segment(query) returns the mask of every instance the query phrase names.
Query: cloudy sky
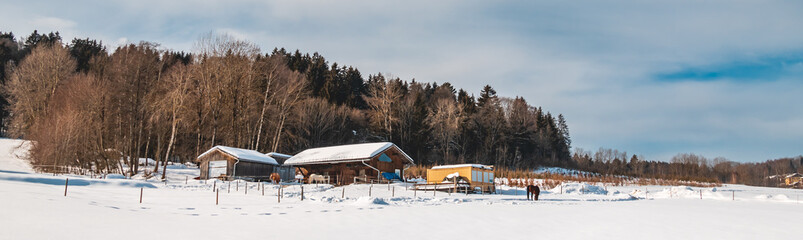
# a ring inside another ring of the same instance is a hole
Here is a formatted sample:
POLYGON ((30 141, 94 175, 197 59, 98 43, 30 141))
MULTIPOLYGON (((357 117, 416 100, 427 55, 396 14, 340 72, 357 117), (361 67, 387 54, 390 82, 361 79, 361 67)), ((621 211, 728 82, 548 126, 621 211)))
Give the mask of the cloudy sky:
POLYGON ((476 94, 483 85, 492 84, 502 96, 523 96, 531 103, 554 113, 563 113, 568 120, 575 148, 595 150, 601 146, 643 155, 652 160, 668 160, 678 152, 694 152, 710 157, 722 156, 737 161, 757 161, 803 154, 803 1, 679 0, 657 1, 624 0, 618 1, 514 1, 507 2, 471 1, 301 1, 185 1, 142 0, 134 1, 17 1, 1 0, 0 31, 12 31, 18 36, 26 36, 35 29, 46 32, 59 31, 67 40, 74 37, 100 39, 111 48, 125 42, 154 41, 169 49, 191 51, 193 42, 201 35, 212 31, 225 33, 257 43, 265 52, 277 47, 320 53, 331 62, 356 66, 365 74, 385 72, 407 79, 452 83, 476 94))

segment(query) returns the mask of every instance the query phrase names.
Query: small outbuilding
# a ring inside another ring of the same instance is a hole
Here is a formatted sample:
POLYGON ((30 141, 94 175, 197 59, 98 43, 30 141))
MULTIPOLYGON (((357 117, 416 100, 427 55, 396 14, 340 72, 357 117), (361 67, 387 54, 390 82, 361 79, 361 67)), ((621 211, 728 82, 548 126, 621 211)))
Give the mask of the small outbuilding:
POLYGON ((218 178, 226 180, 241 179, 260 181, 268 181, 272 173, 278 173, 281 177, 282 181, 288 181, 293 179, 294 175, 294 168, 280 165, 278 161, 269 155, 252 150, 218 145, 212 148, 198 156, 196 160, 200 168, 200 179, 207 179, 218 178))
POLYGON ((494 171, 492 166, 477 164, 459 164, 455 165, 446 165, 431 167, 433 168, 427 170, 427 184, 439 184, 445 182, 452 182, 456 181, 460 182, 464 182, 470 186, 470 189, 486 192, 495 192, 494 175, 494 171))
POLYGON ((795 185, 801 183, 803 183, 803 174, 797 173, 786 175, 784 180, 786 184, 787 185, 795 185))
POLYGON ((415 164, 413 159, 392 142, 379 142, 375 143, 366 143, 335 146, 307 149, 293 156, 285 161, 284 165, 297 167, 306 180, 313 174, 321 175, 332 183, 340 185, 377 180, 401 180, 404 170, 415 164))

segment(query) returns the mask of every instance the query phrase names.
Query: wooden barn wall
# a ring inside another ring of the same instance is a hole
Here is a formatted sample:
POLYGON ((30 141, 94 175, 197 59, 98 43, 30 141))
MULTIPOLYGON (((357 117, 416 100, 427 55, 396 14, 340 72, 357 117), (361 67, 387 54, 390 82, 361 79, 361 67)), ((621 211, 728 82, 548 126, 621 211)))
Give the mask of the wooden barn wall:
POLYGON ((200 170, 200 179, 209 179, 208 172, 209 174, 208 167, 210 161, 217 161, 224 160, 228 161, 227 164, 227 176, 231 176, 232 172, 231 170, 235 161, 233 157, 220 151, 221 150, 217 150, 202 157, 197 160, 199 162, 200 170))
POLYGON ((405 158, 400 151, 396 147, 392 147, 379 154, 375 157, 370 160, 370 165, 378 169, 383 172, 395 172, 396 169, 403 170, 406 162, 405 158), (382 153, 386 154, 391 160, 391 162, 387 162, 379 161, 379 157, 383 154, 382 153))
MULTIPOLYGON (((376 179, 378 175, 377 171, 370 167, 366 166, 361 162, 346 162, 348 163, 325 164, 306 165, 302 166, 307 172, 304 177, 309 177, 310 174, 329 175, 334 184, 348 184, 353 183, 354 177, 367 176, 372 179, 376 179)), ((407 163, 406 159, 398 148, 392 147, 379 154, 375 157, 365 162, 373 167, 378 169, 382 172, 389 172, 394 173, 396 169, 403 170, 405 165, 407 163), (391 162, 383 162, 378 160, 382 153, 386 154, 391 160, 391 162)))
POLYGON ((275 165, 270 164, 258 163, 241 161, 236 164, 236 169, 235 174, 234 172, 235 177, 252 177, 265 178, 269 177, 271 173, 273 173, 275 165))

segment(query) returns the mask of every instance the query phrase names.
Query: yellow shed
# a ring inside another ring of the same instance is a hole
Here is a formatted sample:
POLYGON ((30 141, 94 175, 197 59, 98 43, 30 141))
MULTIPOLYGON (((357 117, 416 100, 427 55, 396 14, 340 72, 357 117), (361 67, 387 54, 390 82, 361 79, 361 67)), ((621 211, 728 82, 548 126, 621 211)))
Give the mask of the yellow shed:
POLYGON ((472 190, 473 189, 477 189, 481 191, 487 191, 491 192, 495 191, 493 167, 479 164, 460 164, 456 165, 446 165, 431 167, 433 168, 427 170, 427 184, 435 184, 442 183, 446 180, 447 176, 457 173, 462 179, 467 180, 472 190))
POLYGON ((798 183, 803 182, 803 174, 797 173, 793 173, 795 174, 791 174, 785 177, 785 181, 786 185, 794 185, 798 183))

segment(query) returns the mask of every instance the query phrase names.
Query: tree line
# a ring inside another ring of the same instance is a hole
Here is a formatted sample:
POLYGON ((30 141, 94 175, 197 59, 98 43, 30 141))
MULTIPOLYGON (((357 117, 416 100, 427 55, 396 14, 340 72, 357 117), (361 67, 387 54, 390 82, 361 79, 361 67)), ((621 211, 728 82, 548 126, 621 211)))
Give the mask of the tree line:
POLYGON ((579 170, 603 174, 662 179, 671 179, 691 181, 727 183, 777 187, 782 185, 783 176, 790 173, 803 172, 803 156, 776 159, 753 163, 740 163, 729 160, 723 157, 718 157, 710 159, 700 155, 691 153, 681 153, 673 156, 669 162, 657 161, 648 161, 642 156, 632 155, 628 157, 627 152, 612 149, 602 148, 594 152, 577 148, 572 154, 572 167, 579 170))
POLYGON ((100 173, 117 172, 128 174, 140 172, 137 158, 152 158, 158 162, 149 172, 163 171, 167 161, 189 162, 212 146, 224 145, 266 152, 296 153, 307 148, 363 142, 390 141, 397 144, 420 164, 480 163, 528 170, 541 165, 562 166, 571 163, 569 130, 565 118, 532 105, 523 98, 500 97, 489 84, 476 96, 447 82, 439 84, 405 80, 381 72, 364 77, 356 67, 330 63, 318 53, 309 54, 277 48, 265 53, 255 44, 225 35, 209 33, 196 41, 190 53, 167 50, 154 42, 121 45, 110 51, 98 40, 76 38, 65 44, 58 33, 39 34, 35 32, 19 40, 11 33, 0 32, 0 70, 3 89, 0 116, 3 135, 31 140, 30 161, 38 168, 69 166, 100 173))

